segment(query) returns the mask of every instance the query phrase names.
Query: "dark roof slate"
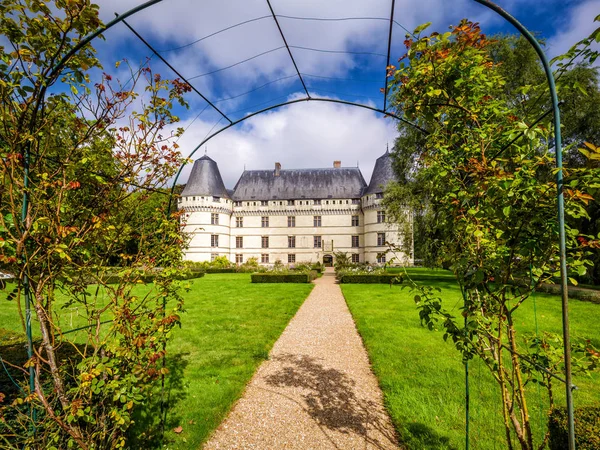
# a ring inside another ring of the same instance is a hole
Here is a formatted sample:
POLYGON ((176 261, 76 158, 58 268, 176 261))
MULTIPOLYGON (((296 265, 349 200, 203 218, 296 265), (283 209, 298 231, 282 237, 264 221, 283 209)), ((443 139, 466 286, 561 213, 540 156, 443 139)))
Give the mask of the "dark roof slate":
POLYGON ((226 189, 216 162, 206 155, 195 161, 187 183, 181 195, 182 196, 212 196, 230 198, 230 195, 226 189))
POLYGON ((377 159, 373 171, 368 188, 366 190, 363 194, 364 195, 374 194, 383 192, 386 185, 391 181, 395 181, 396 179, 393 168, 391 156, 387 150, 386 153, 377 159))
POLYGON ((359 198, 366 187, 366 183, 359 168, 322 168, 320 169, 292 169, 280 170, 280 176, 275 176, 275 170, 258 170, 244 171, 234 189, 233 200, 265 200, 280 199, 285 200, 300 199, 359 198))

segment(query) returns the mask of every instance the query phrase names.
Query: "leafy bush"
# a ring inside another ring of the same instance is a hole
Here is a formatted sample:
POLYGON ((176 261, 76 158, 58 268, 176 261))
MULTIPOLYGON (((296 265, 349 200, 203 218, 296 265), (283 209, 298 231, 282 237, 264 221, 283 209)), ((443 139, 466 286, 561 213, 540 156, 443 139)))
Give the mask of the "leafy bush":
POLYGON ((206 269, 206 273, 210 274, 221 273, 237 273, 237 268, 235 267, 209 267, 206 269))
POLYGON ((296 273, 274 272, 269 273, 260 273, 251 275, 251 279, 252 283, 309 283, 315 277, 309 273, 296 273))
POLYGON ((371 274, 345 274, 338 277, 339 282, 345 284, 398 284, 402 283, 402 277, 398 275, 394 274, 382 273, 373 273, 371 274))
MULTIPOLYGON (((577 299, 582 301, 586 301, 598 304, 600 304, 600 291, 597 291, 589 289, 575 289, 569 288, 569 298, 577 299)), ((560 295, 561 291, 561 285, 543 284, 537 288, 536 287, 536 291, 541 292, 552 294, 560 295)))
MULTIPOLYGON (((595 450, 600 449, 600 407, 583 407, 575 409, 575 425, 576 447, 579 450, 595 450)), ((566 407, 553 409, 549 419, 549 446, 550 450, 562 450, 568 448, 568 428, 566 407)))

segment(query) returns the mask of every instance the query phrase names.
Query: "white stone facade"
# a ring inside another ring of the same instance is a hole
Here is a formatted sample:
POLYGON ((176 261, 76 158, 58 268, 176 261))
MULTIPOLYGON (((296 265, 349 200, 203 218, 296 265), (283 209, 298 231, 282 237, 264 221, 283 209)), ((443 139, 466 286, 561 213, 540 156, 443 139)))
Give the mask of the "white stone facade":
POLYGON ((385 212, 381 206, 382 192, 367 194, 357 198, 317 198, 254 200, 239 200, 211 195, 187 195, 195 191, 184 191, 177 206, 184 211, 182 218, 183 231, 191 238, 184 259, 192 261, 209 261, 218 256, 225 256, 233 263, 242 263, 251 258, 256 258, 260 264, 271 265, 278 260, 285 264, 312 262, 328 263, 332 261, 334 252, 346 252, 356 262, 378 263, 391 262, 398 264, 412 265, 412 255, 390 251, 390 244, 400 246, 401 238, 396 227, 385 220, 385 212))

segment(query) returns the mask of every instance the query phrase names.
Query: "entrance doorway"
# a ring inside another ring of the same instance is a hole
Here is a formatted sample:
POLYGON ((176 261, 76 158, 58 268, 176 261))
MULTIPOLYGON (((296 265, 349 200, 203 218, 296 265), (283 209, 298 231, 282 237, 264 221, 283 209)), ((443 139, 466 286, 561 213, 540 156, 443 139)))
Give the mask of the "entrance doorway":
POLYGON ((324 255, 323 258, 323 265, 326 267, 333 267, 333 256, 331 255, 324 255))

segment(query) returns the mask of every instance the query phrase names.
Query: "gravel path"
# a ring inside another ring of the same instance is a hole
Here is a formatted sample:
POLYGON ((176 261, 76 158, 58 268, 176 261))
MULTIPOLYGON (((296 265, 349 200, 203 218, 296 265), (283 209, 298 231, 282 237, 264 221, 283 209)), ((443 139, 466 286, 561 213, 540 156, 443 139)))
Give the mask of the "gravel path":
POLYGON ((322 278, 315 280, 315 287, 274 346, 269 359, 262 364, 227 418, 205 445, 204 449, 262 449, 266 450, 287 449, 398 449, 394 428, 383 406, 381 391, 370 368, 367 354, 333 273, 329 270, 322 278))

